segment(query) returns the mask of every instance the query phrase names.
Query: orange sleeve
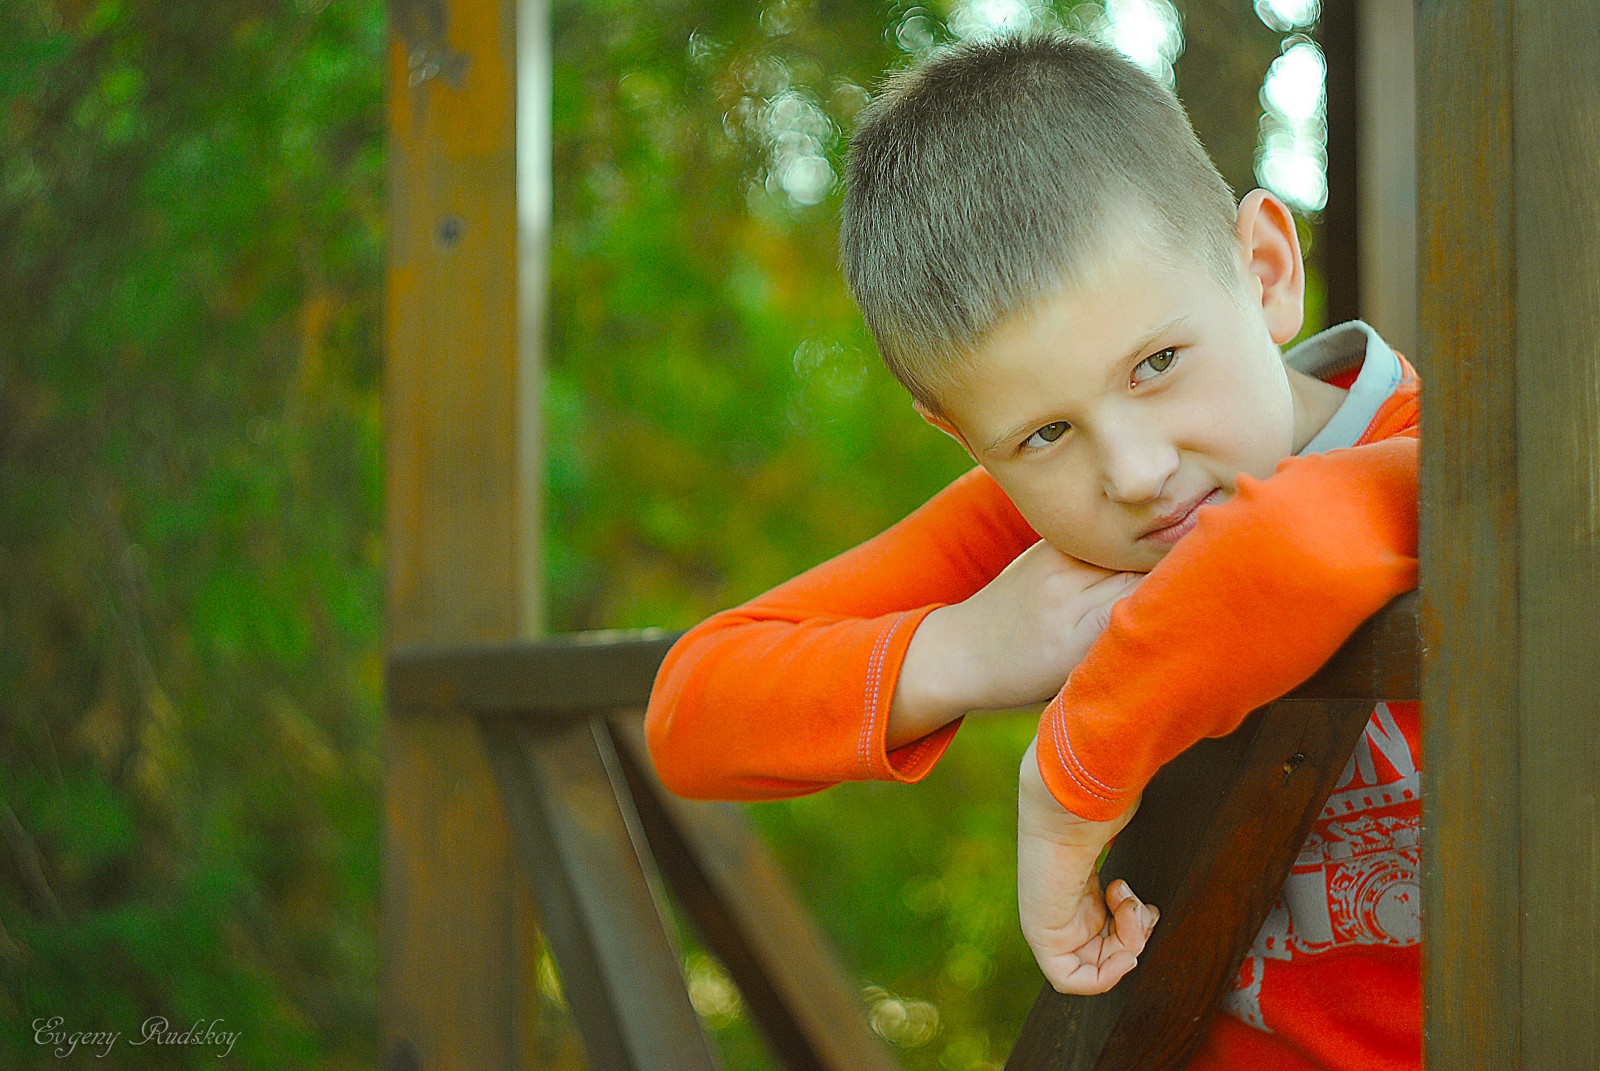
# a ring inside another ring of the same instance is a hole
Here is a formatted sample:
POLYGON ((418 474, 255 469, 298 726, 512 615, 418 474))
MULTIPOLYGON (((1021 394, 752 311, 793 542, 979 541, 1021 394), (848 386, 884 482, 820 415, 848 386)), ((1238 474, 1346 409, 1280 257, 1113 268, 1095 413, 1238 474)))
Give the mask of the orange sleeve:
POLYGON ((1203 737, 1227 735, 1250 713, 1308 679, 1365 619, 1417 582, 1418 441, 1412 428, 1398 437, 1321 454, 1286 458, 1267 481, 1240 476, 1234 499, 1202 510, 1195 530, 1176 545, 1133 594, 1114 607, 1108 628, 1042 714, 1038 739, 1038 767, 1053 795, 1066 809, 1088 820, 1106 821, 1123 813, 1160 766, 1203 737))
POLYGON ((892 752, 886 750, 885 733, 889 706, 912 633, 929 611, 971 597, 1038 538, 990 476, 980 468, 967 472, 907 518, 871 540, 738 607, 714 615, 685 634, 668 653, 657 676, 646 716, 646 736, 657 772, 672 791, 692 798, 771 799, 803 795, 842 781, 873 779, 915 781, 926 775, 948 745, 960 720, 892 752))

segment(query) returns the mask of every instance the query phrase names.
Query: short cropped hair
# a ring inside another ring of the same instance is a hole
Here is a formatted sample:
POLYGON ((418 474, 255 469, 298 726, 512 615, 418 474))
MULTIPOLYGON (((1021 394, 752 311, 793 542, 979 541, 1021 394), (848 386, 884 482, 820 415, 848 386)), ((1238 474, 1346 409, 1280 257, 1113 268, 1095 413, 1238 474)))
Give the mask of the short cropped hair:
POLYGON ((840 237, 843 273, 889 369, 921 404, 938 414, 940 395, 957 384, 977 346, 1002 323, 1083 279, 1119 235, 1165 241, 1154 248, 1185 251, 1226 285, 1236 285, 1235 199, 1195 134, 1177 97, 1120 54, 1094 43, 1054 32, 1033 32, 947 46, 911 68, 891 76, 865 110, 850 143, 840 237))

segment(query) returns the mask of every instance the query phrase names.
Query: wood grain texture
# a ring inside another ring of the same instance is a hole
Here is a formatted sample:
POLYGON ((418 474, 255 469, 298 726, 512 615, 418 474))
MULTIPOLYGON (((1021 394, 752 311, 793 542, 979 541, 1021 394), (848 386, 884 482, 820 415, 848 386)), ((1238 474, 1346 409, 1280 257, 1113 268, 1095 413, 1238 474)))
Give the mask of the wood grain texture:
MULTIPOLYGON (((392 709, 400 714, 448 716, 465 707, 482 716, 562 721, 646 704, 661 661, 680 633, 657 630, 608 630, 509 643, 406 647, 391 652, 385 675, 392 709)), ((1418 674, 1420 597, 1413 592, 1399 596, 1360 628, 1323 668, 1289 694, 1288 698, 1415 699, 1419 694, 1418 674)))
MULTIPOLYGON (((537 588, 524 563, 530 558, 527 506, 540 484, 525 460, 526 414, 520 412, 515 110, 517 0, 391 0, 385 74, 388 172, 384 336, 386 629, 388 646, 513 640, 530 632, 537 588)), ((506 1068, 534 1066, 531 1007, 538 1001, 528 898, 517 893, 507 831, 475 728, 462 706, 445 706, 429 721, 388 717, 384 732, 384 819, 382 917, 382 1032, 386 1068, 506 1068)))
POLYGON ((1512 109, 1514 39, 1510 4, 1501 0, 1425 0, 1417 5, 1420 340, 1416 361, 1423 381, 1422 513, 1420 546, 1424 653, 1424 719, 1423 926, 1426 1060, 1428 1068, 1521 1067, 1522 884, 1521 787, 1518 711, 1522 691, 1521 510, 1516 456, 1518 386, 1512 109))
POLYGON ((1512 4, 1513 175, 1515 212, 1516 470, 1519 492, 1520 647, 1518 753, 1521 825, 1522 1068, 1600 1067, 1600 744, 1600 632, 1595 623, 1600 600, 1600 213, 1594 194, 1600 175, 1600 6, 1588 0, 1523 1, 1512 4))
POLYGON ((594 719, 539 729, 498 720, 483 721, 481 728, 525 874, 536 896, 547 942, 559 968, 564 993, 594 1071, 710 1071, 720 1066, 688 997, 678 949, 665 924, 656 869, 605 721, 594 719))
POLYGON ((1006 1065, 1007 1071, 1166 1071, 1182 1067, 1215 1014, 1315 820, 1372 713, 1371 701, 1280 701, 1258 711, 1228 738, 1202 741, 1162 768, 1145 791, 1138 814, 1117 840, 1101 871, 1107 881, 1124 877, 1145 901, 1161 906, 1163 918, 1134 971, 1109 992, 1091 997, 1065 997, 1044 986, 1006 1065))
POLYGON ((671 795, 652 772, 639 718, 622 716, 611 720, 620 753, 653 853, 678 902, 708 946, 725 965, 775 1053, 788 1071, 890 1071, 899 1065, 867 1027, 860 996, 816 926, 795 897, 784 875, 737 805, 684 800, 671 795))
POLYGON ((518 1067, 518 1054, 528 1042, 519 1010, 533 990, 517 982, 532 965, 523 962, 514 934, 519 920, 512 883, 513 865, 503 814, 471 723, 460 717, 386 723, 384 737, 384 838, 382 858, 382 999, 384 1068, 518 1067))

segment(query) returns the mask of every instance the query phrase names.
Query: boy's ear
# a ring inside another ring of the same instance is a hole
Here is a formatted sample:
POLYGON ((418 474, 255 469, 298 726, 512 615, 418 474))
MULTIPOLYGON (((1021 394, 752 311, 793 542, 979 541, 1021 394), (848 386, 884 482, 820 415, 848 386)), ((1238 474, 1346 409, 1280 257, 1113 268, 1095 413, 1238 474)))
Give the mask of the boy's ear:
POLYGON ((943 417, 930 410, 920 401, 913 399, 913 408, 923 420, 942 431, 957 441, 970 456, 974 456, 970 447, 964 437, 955 425, 943 417))
POLYGON ((1256 188, 1242 200, 1238 210, 1236 232, 1248 299, 1259 300, 1272 339, 1279 345, 1286 344, 1298 334, 1304 322, 1305 274, 1298 234, 1292 214, 1284 202, 1266 190, 1256 188))

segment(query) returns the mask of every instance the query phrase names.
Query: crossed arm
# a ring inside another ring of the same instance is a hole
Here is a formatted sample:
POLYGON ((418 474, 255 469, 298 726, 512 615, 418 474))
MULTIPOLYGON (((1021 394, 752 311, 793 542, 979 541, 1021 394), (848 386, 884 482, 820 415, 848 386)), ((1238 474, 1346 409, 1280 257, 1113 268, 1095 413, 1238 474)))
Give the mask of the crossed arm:
POLYGON ((1043 713, 1038 736, 1019 772, 1019 905, 1023 930, 1047 979, 1061 992, 1102 992, 1132 968, 1156 918, 1122 882, 1101 891, 1093 867, 1103 847, 1131 817, 1144 787, 1160 766, 1203 737, 1227 735, 1249 714, 1309 678, 1363 621, 1417 582, 1417 439, 1407 437, 1285 462, 1267 482, 1241 477, 1236 498, 1203 513, 1198 526, 1111 615, 1109 626, 1043 713))
POLYGON ((875 778, 915 781, 931 769, 967 711, 1044 700, 1071 673, 1047 707, 1035 747, 1025 761, 1019 803, 1019 904, 1025 933, 1052 985, 1077 993, 1107 988, 1130 967, 1156 917, 1119 882, 1102 891, 1092 867, 1106 839, 1129 817, 1143 786, 1159 766, 1201 737, 1229 733, 1249 712, 1308 678, 1365 618, 1415 583, 1417 443, 1406 436, 1322 455, 1287 459, 1269 481, 1241 480, 1237 497, 1203 513, 1199 524, 1135 590, 1132 579, 1074 562, 1043 544, 981 470, 971 471, 893 529, 751 602, 715 616, 685 635, 662 666, 646 723, 653 755, 667 785, 685 795, 755 800, 800 795, 843 780, 875 778))

